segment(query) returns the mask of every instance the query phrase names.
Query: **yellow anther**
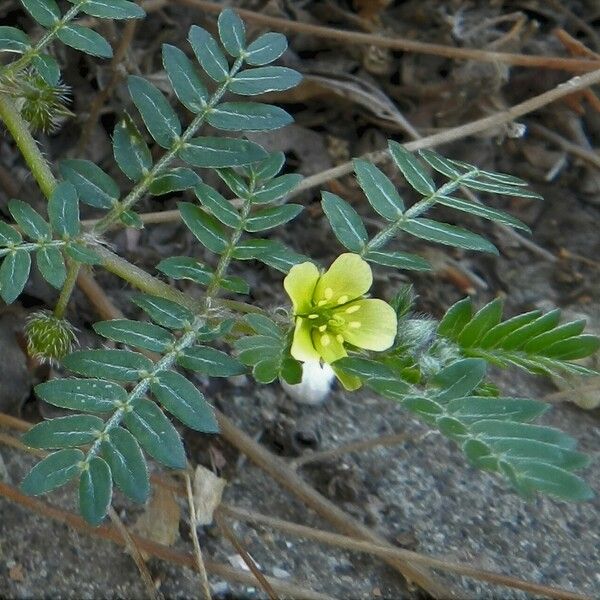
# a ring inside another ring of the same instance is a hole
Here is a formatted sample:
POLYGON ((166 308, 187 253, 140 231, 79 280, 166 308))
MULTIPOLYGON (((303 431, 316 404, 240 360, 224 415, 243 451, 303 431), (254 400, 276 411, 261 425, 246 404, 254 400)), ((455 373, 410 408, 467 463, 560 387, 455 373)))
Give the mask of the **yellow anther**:
POLYGON ((339 343, 343 343, 344 341, 344 339, 342 335, 337 333, 336 338, 339 343))
POLYGON ((319 332, 325 332, 327 329, 327 325, 325 324, 318 327, 319 332))
POLYGON ((345 304, 349 300, 349 296, 347 295, 343 295, 338 298, 337 303, 341 305, 341 304, 345 304))
POLYGON ((314 313, 308 315, 308 319, 317 319, 319 315, 314 313))
POLYGON ((331 299, 333 296, 333 289, 329 287, 324 290, 324 296, 326 300, 331 300, 331 299))
POLYGON ((325 334, 321 336, 321 342, 323 346, 327 346, 331 343, 331 339, 329 335, 325 334))
POLYGON ((361 327, 361 322, 357 321, 353 321, 349 323, 349 327, 355 329, 357 329, 361 327))
POLYGON ((354 305, 349 307, 344 311, 348 314, 351 314, 356 312, 360 309, 360 305, 356 304, 354 305))
POLYGON ((324 305, 327 304, 327 300, 320 300, 319 302, 318 300, 317 306, 319 306, 319 307, 324 305))

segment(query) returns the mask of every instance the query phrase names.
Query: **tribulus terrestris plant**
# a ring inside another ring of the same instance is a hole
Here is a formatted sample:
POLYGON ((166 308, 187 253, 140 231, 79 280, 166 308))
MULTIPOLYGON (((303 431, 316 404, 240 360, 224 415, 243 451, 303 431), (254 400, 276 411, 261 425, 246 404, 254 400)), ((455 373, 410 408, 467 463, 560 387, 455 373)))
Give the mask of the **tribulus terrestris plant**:
POLYGON ((427 270, 426 259, 393 249, 398 235, 472 251, 497 253, 495 246, 479 234, 430 218, 431 209, 439 205, 527 231, 527 226, 506 212, 458 197, 459 188, 540 201, 522 180, 447 158, 429 150, 413 154, 392 140, 388 152, 417 199, 407 203, 381 169, 363 159, 354 161, 356 179, 382 228, 373 236, 351 204, 331 192, 322 193, 322 209, 340 246, 340 255, 331 265, 321 265, 280 242, 270 233, 296 218, 304 207, 288 201, 301 184, 301 175, 284 172, 284 154, 268 152, 243 136, 243 132, 275 130, 293 122, 289 114, 279 107, 251 100, 253 96, 293 88, 302 78, 294 69, 272 65, 288 47, 284 35, 270 32, 248 41, 243 23, 233 10, 223 10, 218 19, 219 40, 199 26, 190 27, 187 48, 162 45, 162 62, 175 98, 173 102, 145 77, 130 76, 127 83, 133 109, 116 124, 112 141, 115 162, 131 184, 126 194, 109 174, 92 162, 75 158, 49 165, 32 134, 50 130, 70 115, 66 89, 51 48, 59 42, 95 57, 110 58, 112 48, 100 34, 76 21, 83 14, 100 19, 143 19, 143 9, 127 0, 73 0, 64 14, 54 0, 20 0, 44 31, 37 41, 16 27, 0 26, 0 51, 16 55, 0 69, 0 120, 20 150, 47 203, 47 214, 39 214, 25 201, 13 198, 7 206, 13 222, 0 222, 0 295, 7 304, 16 301, 29 278, 33 258, 42 277, 60 292, 53 311, 34 314, 26 328, 30 354, 55 363, 73 375, 50 380, 36 387, 38 397, 73 414, 38 423, 22 439, 28 446, 52 451, 25 476, 21 489, 36 496, 78 479, 80 512, 93 525, 101 523, 110 507, 114 484, 131 500, 144 503, 150 494, 147 456, 172 469, 184 469, 187 462, 182 440, 170 417, 199 432, 218 433, 219 427, 209 400, 187 376, 191 371, 209 377, 226 377, 250 372, 258 383, 299 383, 306 363, 328 363, 348 392, 364 386, 400 405, 457 443, 470 463, 509 479, 516 492, 527 497, 539 491, 566 500, 588 500, 592 491, 577 473, 589 459, 575 449, 576 441, 560 430, 533 423, 549 406, 539 400, 503 396, 487 376, 488 364, 551 376, 592 373, 576 361, 597 351, 599 339, 584 333, 585 322, 560 323, 560 312, 531 311, 505 320, 500 298, 477 310, 468 298, 452 306, 440 322, 414 313, 412 291, 403 287, 394 298, 371 298, 372 270, 427 270), (143 228, 144 222, 136 210, 142 198, 175 193, 187 198, 178 205, 182 221, 215 259, 208 265, 191 256, 168 256, 157 265, 159 277, 146 273, 109 250, 111 228, 143 228), (113 345, 105 349, 72 349, 77 335, 64 317, 80 268, 109 270, 139 291, 132 299, 148 318, 101 321, 93 329, 113 345), (273 312, 245 301, 250 282, 229 273, 233 261, 259 262, 280 272, 289 303, 285 310, 273 312), (169 281, 192 280, 203 290, 199 300, 185 296, 169 281), (231 192, 227 198, 202 180, 208 170, 217 174, 231 192), (102 213, 91 225, 81 224, 80 207, 102 213), (205 135, 205 124, 227 134, 205 135))

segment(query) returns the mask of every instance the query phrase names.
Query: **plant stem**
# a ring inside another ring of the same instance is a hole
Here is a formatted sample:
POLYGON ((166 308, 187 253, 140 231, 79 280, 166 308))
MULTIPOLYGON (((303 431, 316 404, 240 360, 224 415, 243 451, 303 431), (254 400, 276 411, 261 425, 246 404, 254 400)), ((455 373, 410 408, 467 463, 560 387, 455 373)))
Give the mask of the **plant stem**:
POLYGON ((60 292, 60 294, 54 309, 54 316, 57 318, 62 319, 65 315, 69 300, 76 284, 80 268, 80 264, 70 259, 68 262, 68 267, 66 279, 60 292))

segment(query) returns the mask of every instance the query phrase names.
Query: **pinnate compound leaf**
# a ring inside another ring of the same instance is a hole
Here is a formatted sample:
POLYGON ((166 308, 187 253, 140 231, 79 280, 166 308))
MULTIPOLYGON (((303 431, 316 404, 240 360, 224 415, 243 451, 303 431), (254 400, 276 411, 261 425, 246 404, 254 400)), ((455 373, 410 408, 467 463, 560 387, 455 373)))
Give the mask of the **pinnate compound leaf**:
MULTIPOLYGON (((146 13, 141 7, 134 2, 126 0, 88 0, 82 4, 80 2, 76 2, 81 5, 82 12, 94 17, 119 20, 126 19, 137 19, 144 18, 146 13)), ((75 0, 69 0, 70 2, 75 3, 75 0)))
POLYGON ((108 438, 101 443, 101 454, 110 467, 115 484, 127 497, 136 502, 143 503, 149 498, 150 490, 148 467, 138 443, 130 432, 120 427, 111 429, 108 438))
POLYGON ((205 286, 209 284, 213 278, 213 274, 210 269, 194 258, 190 257, 170 257, 161 261, 157 267, 164 274, 175 279, 187 279, 205 286))
MULTIPOLYGON (((258 188, 253 194, 252 199, 253 204, 266 204, 274 201, 283 199, 295 189, 299 185, 303 178, 300 174, 286 174, 281 176, 271 179, 258 188)), ((259 180, 265 174, 265 170, 258 170, 255 175, 259 180)))
POLYGON ((288 46, 286 37, 281 33, 268 32, 260 36, 247 47, 245 54, 245 59, 248 64, 254 66, 260 66, 268 64, 280 57, 286 50, 288 46))
POLYGON ((49 28, 53 26, 61 17, 60 9, 54 0, 20 0, 24 7, 34 20, 44 27, 49 28))
POLYGON ((335 194, 328 192, 322 192, 322 206, 334 233, 337 238, 344 247, 353 252, 360 252, 368 241, 368 236, 364 225, 358 213, 345 201, 335 194))
POLYGON ((153 138, 160 146, 166 149, 171 147, 181 134, 181 124, 177 115, 162 93, 152 84, 144 78, 136 76, 128 76, 128 86, 131 97, 139 112, 146 127, 153 138))
POLYGON ((134 347, 149 350, 155 352, 164 352, 173 344, 175 339, 171 333, 159 326, 150 323, 125 319, 116 319, 95 323, 93 327, 97 333, 111 340, 134 347))
POLYGON ((407 150, 400 144, 394 141, 389 141, 389 147, 392 158, 404 176, 406 180, 415 190, 424 195, 428 196, 434 193, 436 189, 434 182, 428 173, 427 169, 415 155, 407 150))
POLYGON ((62 253, 57 247, 49 246, 43 246, 36 251, 36 263, 39 270, 44 279, 52 286, 57 289, 61 288, 66 278, 66 268, 64 259, 62 253))
POLYGON ((22 243, 22 237, 18 231, 13 227, 1 221, 0 222, 0 247, 6 247, 22 243))
POLYGON ((198 113, 202 111, 206 105, 209 95, 192 62, 183 51, 176 47, 168 44, 163 44, 162 49, 162 57, 164 66, 174 91, 180 102, 193 113, 198 113))
POLYGON ((188 39, 199 63, 210 78, 219 83, 225 81, 229 75, 229 65, 227 60, 216 41, 210 33, 201 27, 193 25, 189 31, 188 39))
POLYGON ((264 159, 267 155, 266 151, 256 143, 245 140, 233 138, 198 137, 188 141, 179 153, 179 157, 192 166, 206 168, 220 168, 242 166, 264 159))
POLYGON ((73 184, 67 181, 63 181, 58 184, 54 190, 49 200, 48 207, 48 215, 52 229, 56 235, 64 239, 75 237, 79 234, 80 230, 79 203, 77 192, 73 184))
POLYGON ((183 202, 179 202, 178 207, 184 222, 197 239, 212 252, 221 253, 227 249, 228 245, 228 239, 222 227, 216 219, 202 210, 201 208, 191 203, 183 202))
POLYGON ((106 515, 110 506, 112 497, 112 475, 109 465, 101 458, 97 456, 91 458, 85 469, 81 472, 79 487, 79 501, 80 511, 85 520, 92 525, 97 526, 100 524, 106 515))
POLYGON ((259 67, 242 71, 232 78, 229 87, 231 92, 241 95, 258 95, 270 92, 284 91, 294 87, 300 83, 302 76, 295 70, 285 67, 259 67))
POLYGON ((59 169, 62 176, 74 185, 78 193, 80 200, 84 203, 97 208, 109 208, 118 201, 120 193, 117 183, 99 167, 90 161, 78 159, 69 159, 61 162, 59 169))
POLYGON ((510 398, 468 396, 450 400, 445 407, 447 411, 464 423, 470 424, 483 420, 501 420, 517 422, 529 422, 540 416, 549 409, 549 405, 540 401, 524 398, 510 398))
POLYGON ((5 257, 0 267, 0 295, 7 304, 11 304, 22 292, 27 282, 31 266, 31 257, 26 250, 12 252, 5 257))
POLYGON ((183 330, 193 322, 193 313, 186 308, 172 301, 165 299, 144 294, 138 294, 132 297, 133 302, 139 306, 157 324, 172 330, 183 330))
POLYGON ((166 466, 175 469, 183 469, 186 465, 186 456, 182 441, 177 431, 170 421, 155 403, 146 399, 142 399, 135 404, 133 411, 127 413, 124 418, 125 425, 148 454, 166 466))
POLYGON ((423 271, 431 270, 431 266, 428 261, 416 255, 408 253, 395 251, 381 251, 373 250, 366 253, 364 257, 367 261, 375 263, 384 266, 400 269, 423 271))
POLYGON ((137 182, 143 178, 148 172, 152 166, 152 157, 149 148, 132 119, 127 114, 117 125, 114 130, 113 139, 113 152, 116 162, 123 173, 133 182, 137 182))
MULTIPOLYGON (((249 166, 248 169, 252 174, 254 178, 257 182, 266 182, 278 175, 284 166, 286 159, 284 152, 274 152, 267 155, 268 156, 262 160, 249 166)), ((300 177, 297 173, 296 177, 300 177)))
POLYGON ((51 232, 49 224, 43 219, 41 215, 28 204, 20 200, 13 199, 9 201, 8 206, 9 211, 18 225, 27 237, 33 240, 39 241, 51 239, 51 232))
POLYGON ((184 350, 182 355, 178 358, 178 362, 182 367, 213 377, 225 377, 243 374, 245 371, 244 367, 235 359, 223 352, 207 346, 198 345, 184 350))
POLYGON ((245 25, 236 12, 230 9, 224 9, 220 14, 218 18, 218 25, 219 35, 222 45, 229 54, 234 57, 239 57, 242 53, 245 47, 246 42, 245 25))
POLYGON ((491 208, 477 202, 463 199, 444 196, 440 196, 437 200, 438 203, 460 211, 465 212, 519 229, 529 232, 529 227, 515 217, 501 210, 491 208))
POLYGON ((57 36, 62 42, 71 47, 90 55, 102 58, 111 58, 113 54, 112 49, 110 45, 105 38, 93 30, 79 25, 67 24, 57 30, 57 36))
POLYGON ((51 454, 34 466, 24 479, 20 486, 22 491, 27 495, 34 496, 41 495, 64 485, 77 476, 81 471, 81 463, 84 459, 84 455, 82 451, 78 449, 63 449, 51 454))
POLYGON ((80 350, 72 353, 63 359, 63 365, 75 373, 89 377, 97 377, 122 381, 137 381, 144 373, 149 371, 153 365, 151 360, 140 354, 125 350, 80 350))
POLYGON ((231 102, 223 102, 209 112, 206 119, 209 124, 218 129, 229 131, 268 131, 278 129, 292 123, 294 119, 286 111, 276 106, 257 103, 231 102))
POLYGON ((471 394, 484 379, 486 371, 486 364, 484 360, 469 358, 456 361, 447 366, 437 373, 431 382, 443 389, 435 395, 435 399, 439 401, 446 401, 455 398, 459 398, 471 394))
POLYGON ((112 382, 99 379, 87 379, 66 378, 49 381, 36 386, 35 391, 38 397, 54 406, 72 410, 97 413, 108 413, 114 411, 117 405, 126 401, 127 393, 123 387, 112 382))
POLYGON ((500 322, 503 310, 503 302, 501 298, 497 298, 483 307, 471 318, 461 331, 458 337, 458 341, 462 346, 467 347, 475 345, 489 330, 500 322))
POLYGON ((367 161, 359 159, 354 159, 354 167, 359 183, 369 202, 375 211, 387 220, 394 221, 398 219, 402 214, 404 210, 404 203, 391 180, 380 170, 374 165, 367 161))
POLYGON ((178 191, 183 191, 192 188, 201 183, 200 177, 192 170, 186 167, 176 167, 159 176, 150 183, 149 192, 153 195, 163 195, 178 191))
POLYGON ((24 32, 17 28, 8 26, 0 26, 0 52, 24 53, 31 47, 31 43, 28 37, 24 32))
POLYGON ((245 226, 246 231, 253 232, 265 231, 284 224, 292 220, 298 216, 303 209, 303 205, 293 204, 284 204, 284 205, 266 209, 253 214, 246 219, 245 226))
POLYGON ((278 339, 282 339, 282 332, 276 323, 266 316, 261 314, 253 314, 253 313, 245 316, 243 320, 259 335, 264 335, 278 339))
POLYGON ((104 420, 91 415, 74 415, 51 419, 38 424, 25 433, 22 440, 26 445, 35 448, 49 449, 70 448, 93 443, 99 437, 104 425, 104 420))
POLYGON ((156 374, 156 379, 151 384, 150 388, 155 397, 166 410, 186 425, 198 431, 209 433, 219 433, 219 428, 214 413, 204 396, 191 382, 181 375, 173 371, 161 371, 156 374))
POLYGON ((241 219, 238 212, 228 200, 226 199, 212 187, 205 184, 198 184, 194 190, 196 195, 202 204, 222 223, 229 227, 235 228, 239 227, 241 223, 241 219))

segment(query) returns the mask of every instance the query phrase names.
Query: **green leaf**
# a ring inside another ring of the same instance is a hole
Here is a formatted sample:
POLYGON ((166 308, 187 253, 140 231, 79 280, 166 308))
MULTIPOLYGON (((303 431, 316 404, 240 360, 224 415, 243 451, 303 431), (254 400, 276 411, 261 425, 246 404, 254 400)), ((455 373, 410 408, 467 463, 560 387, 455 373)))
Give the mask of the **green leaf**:
POLYGON ((248 197, 250 193, 247 180, 243 176, 239 174, 232 168, 217 169, 217 173, 222 180, 232 192, 241 198, 245 198, 248 197))
POLYGON ((28 279, 31 266, 31 258, 27 251, 18 251, 12 252, 5 257, 0 268, 0 295, 7 304, 11 304, 22 292, 28 279))
POLYGON ((183 376, 173 371, 161 371, 156 374, 156 379, 151 384, 150 388, 155 397, 165 409, 190 428, 207 433, 219 433, 219 427, 212 409, 205 398, 195 386, 183 376))
POLYGON ((23 240, 19 232, 13 227, 1 221, 0 222, 0 246, 7 247, 21 244, 23 240))
POLYGON ((499 420, 523 422, 529 422, 546 412, 550 407, 544 402, 523 398, 509 398, 487 397, 470 396, 450 400, 446 406, 446 411, 468 425, 481 420, 499 420))
POLYGON ((438 203, 452 208, 510 226, 514 228, 530 232, 530 228, 520 220, 501 210, 488 207, 474 201, 444 196, 440 196, 436 199, 438 203))
POLYGON ((418 415, 421 419, 430 424, 437 425, 437 419, 439 415, 443 414, 443 407, 439 404, 430 399, 421 397, 408 397, 401 403, 405 408, 418 415))
POLYGON ((243 260, 256 259, 282 272, 287 273, 296 264, 308 261, 309 258, 290 249, 280 242, 274 240, 256 239, 250 239, 237 244, 233 252, 233 257, 239 260, 243 260))
MULTIPOLYGON (((261 186, 253 193, 252 200, 253 204, 266 204, 274 201, 283 199, 295 189, 304 178, 298 174, 286 174, 272 179, 261 186)), ((265 172, 264 170, 256 173, 255 177, 260 178, 265 172)))
MULTIPOLYGON (((249 169, 257 182, 262 182, 270 180, 278 174, 282 169, 286 159, 284 152, 274 152, 269 154, 266 158, 254 164, 250 165, 249 169)), ((301 177, 300 175, 296 174, 295 177, 301 177)))
POLYGON ((113 152, 116 162, 123 173, 131 180, 135 182, 139 181, 148 173, 152 166, 152 157, 149 148, 132 119, 127 114, 117 125, 114 130, 113 139, 113 152))
POLYGON ((322 192, 322 206, 334 233, 337 238, 344 247, 353 252, 361 252, 368 240, 366 229, 358 213, 345 201, 338 196, 328 192, 322 192))
POLYGON ((491 181, 486 181, 485 179, 478 177, 480 178, 469 178, 461 179, 461 184, 475 190, 498 194, 534 199, 544 199, 540 195, 528 189, 491 181))
POLYGON ((256 213, 246 219, 244 227, 246 231, 255 232, 267 230, 284 224, 292 220, 298 216, 303 209, 303 205, 293 204, 286 204, 266 209, 256 213))
POLYGON ((181 124, 174 110, 160 91, 152 84, 144 78, 136 76, 128 76, 128 88, 133 101, 137 108, 147 129, 155 141, 162 147, 166 149, 171 148, 174 142, 178 140, 181 133, 181 124))
POLYGON ((235 347, 238 352, 238 357, 241 362, 246 365, 254 365, 264 360, 276 359, 280 362, 283 349, 282 347, 283 341, 281 338, 276 338, 271 335, 256 335, 242 338, 236 341, 235 347))
POLYGON ((123 381, 136 381, 142 377, 144 373, 150 371, 153 365, 151 360, 140 354, 125 350, 82 350, 74 352, 63 359, 63 365, 68 369, 78 374, 90 377, 98 377, 123 381))
POLYGON ((229 86, 229 90, 234 93, 242 95, 258 95, 270 92, 284 91, 294 87, 300 83, 302 76, 295 70, 285 67, 271 67, 260 67, 242 71, 232 78, 229 86))
POLYGON ((183 191, 192 188, 202 182, 201 179, 195 172, 188 168, 184 167, 177 167, 166 172, 155 179, 150 183, 149 192, 153 195, 162 195, 178 191, 183 191))
POLYGON ((253 66, 260 66, 268 64, 280 57, 287 50, 287 39, 283 34, 270 32, 261 35, 248 46, 244 55, 247 63, 253 66))
POLYGON ((435 183, 428 173, 426 167, 417 159, 415 155, 407 150, 400 144, 394 141, 389 141, 389 149, 392 157, 408 183, 417 191, 426 196, 433 194, 436 190, 435 183))
POLYGON ((184 161, 196 167, 213 168, 221 168, 247 165, 267 157, 266 151, 256 143, 241 139, 231 138, 198 137, 188 141, 179 153, 179 157, 184 161))
POLYGON ((120 193, 117 183, 99 167, 90 161, 77 159, 69 159, 61 162, 59 168, 61 175, 75 186, 81 201, 91 206, 98 208, 110 208, 118 201, 120 193))
POLYGON ((462 228, 424 218, 408 220, 399 227, 410 234, 423 239, 468 250, 480 251, 498 254, 498 251, 493 244, 481 236, 470 232, 462 228))
POLYGON ((142 399, 135 404, 133 411, 126 413, 124 423, 145 451, 155 459, 168 467, 176 469, 184 469, 187 461, 184 448, 178 432, 169 420, 155 403, 146 399, 142 399))
POLYGON ((456 163, 446 158, 431 150, 426 149, 418 151, 419 156, 425 160, 431 167, 440 173, 454 180, 462 175, 464 171, 464 169, 459 168, 456 163))
POLYGON ((600 347, 600 339, 593 335, 581 335, 557 342, 544 350, 544 355, 553 358, 561 360, 577 360, 591 355, 598 351, 600 347))
POLYGON ((197 58, 200 64, 209 77, 220 83, 226 80, 229 75, 229 65, 227 60, 216 41, 210 33, 199 26, 193 25, 189 31, 188 39, 197 58))
POLYGON ((60 9, 54 0, 20 0, 27 12, 43 27, 52 28, 61 17, 60 9))
POLYGON ((577 442, 571 437, 558 429, 540 425, 535 425, 527 423, 518 423, 493 420, 483 420, 475 423, 471 426, 472 433, 478 435, 483 441, 507 438, 512 438, 534 440, 548 444, 552 444, 565 449, 573 449, 577 442))
POLYGON ((179 202, 178 207, 184 222, 197 239, 210 250, 215 253, 221 253, 225 252, 228 246, 228 240, 221 226, 215 218, 205 212, 197 206, 191 203, 183 202, 179 202))
POLYGON ((18 28, 7 26, 0 26, 0 52, 24 53, 31 47, 31 43, 27 35, 18 28))
POLYGON ((26 236, 33 240, 39 241, 52 239, 51 232, 49 224, 42 218, 40 214, 36 211, 28 204, 20 200, 13 199, 9 201, 8 206, 9 211, 26 236))
POLYGON ((115 483, 124 494, 135 502, 144 503, 148 498, 150 493, 149 476, 147 465, 137 441, 129 431, 120 427, 116 427, 110 430, 108 439, 103 440, 101 447, 102 455, 110 467, 115 483))
POLYGON ((137 229, 139 230, 144 229, 144 223, 142 219, 135 211, 131 210, 125 210, 119 214, 119 220, 125 227, 137 229))
POLYGON ((43 246, 36 251, 36 264, 41 274, 46 281, 55 288, 60 289, 64 283, 66 278, 66 268, 64 259, 61 252, 57 247, 47 246, 43 246))
POLYGON ((265 315, 252 313, 245 316, 243 319, 257 334, 269 336, 278 339, 282 339, 282 333, 277 324, 265 315))
POLYGON ((531 352, 542 351, 549 348, 553 344, 560 341, 580 335, 584 330, 587 321, 581 320, 570 322, 556 327, 548 332, 539 335, 527 341, 523 348, 527 352, 531 352))
POLYGON ((158 324, 164 327, 175 330, 182 330, 189 326, 193 321, 193 314, 187 309, 172 301, 161 298, 143 294, 137 294, 132 297, 132 301, 136 304, 158 324))
POLYGON ((501 345, 504 350, 511 350, 519 348, 529 340, 557 326, 559 322, 561 313, 558 308, 543 315, 515 330, 504 338, 501 345))
POLYGON ((199 113, 204 109, 207 103, 209 95, 192 62, 183 51, 176 47, 168 44, 163 44, 162 49, 162 58, 164 66, 174 91, 181 103, 193 113, 199 113))
POLYGON ((48 207, 48 214, 51 227, 55 234, 63 239, 67 239, 78 236, 80 231, 79 201, 76 189, 69 181, 63 181, 56 186, 49 200, 48 207))
POLYGON ((62 42, 71 47, 90 55, 105 58, 111 58, 113 54, 110 44, 99 34, 93 30, 79 25, 70 24, 66 24, 57 30, 56 35, 62 42))
POLYGON ((470 358, 455 361, 438 372, 432 380, 432 383, 443 389, 435 395, 435 399, 441 401, 446 401, 468 395, 482 382, 486 372, 486 365, 485 360, 470 358))
POLYGON ((483 348, 492 348, 502 342, 509 334, 523 326, 535 320, 542 314, 540 310, 535 310, 516 316, 501 323, 491 328, 478 343, 478 347, 483 348))
POLYGON ((159 326, 149 323, 125 319, 115 319, 96 323, 92 326, 98 334, 111 340, 131 346, 156 352, 164 352, 174 343, 175 339, 171 333, 159 326))
POLYGON ((276 106, 258 103, 226 102, 219 105, 208 113, 206 119, 209 124, 218 129, 230 131, 268 131, 278 129, 292 123, 294 119, 286 111, 276 106))
POLYGON ((255 364, 252 370, 253 377, 258 383, 267 384, 271 383, 277 379, 280 369, 281 357, 276 357, 278 358, 263 360, 255 364))
POLYGON ((356 376, 363 380, 367 381, 373 379, 382 381, 385 380, 393 380, 397 378, 392 370, 384 364, 374 360, 357 357, 346 357, 335 361, 336 368, 341 367, 346 372, 356 376))
POLYGON ((74 415, 51 419, 38 424, 25 433, 21 441, 30 447, 48 449, 70 448, 93 443, 97 439, 104 427, 104 421, 97 417, 89 415, 74 415))
POLYGON ((87 466, 81 474, 79 488, 79 501, 80 511, 85 520, 92 525, 97 526, 101 523, 108 511, 112 497, 112 476, 110 468, 102 458, 95 456, 89 462, 87 466))
POLYGON ((26 494, 32 496, 40 495, 62 486, 78 475, 81 471, 81 463, 84 459, 84 455, 82 451, 77 449, 63 449, 51 454, 34 466, 22 482, 20 488, 26 494))
POLYGON ((230 9, 224 9, 220 14, 218 18, 218 25, 219 35, 222 45, 229 54, 234 57, 239 57, 242 53, 245 47, 246 42, 245 27, 243 22, 237 14, 237 13, 230 9))
POLYGON ((82 244, 76 243, 71 243, 66 246, 65 250, 68 255, 75 260, 84 264, 93 265, 102 264, 102 260, 97 253, 82 244))
POLYGON ((157 267, 162 272, 169 277, 176 279, 187 279, 195 282, 201 285, 206 286, 210 284, 213 278, 213 272, 194 258, 190 257, 171 257, 161 261, 157 267))
POLYGON ((77 0, 69 0, 70 2, 80 5, 82 12, 94 17, 119 20, 124 19, 135 19, 144 18, 145 12, 142 7, 138 6, 135 2, 124 0, 86 0, 83 4, 77 0))
POLYGON ((464 327, 457 339, 460 345, 465 348, 477 344, 491 328, 495 326, 500 322, 503 310, 503 299, 497 298, 491 302, 482 307, 464 327))
POLYGON ((466 324, 472 317, 472 303, 470 298, 464 298, 450 307, 441 321, 438 326, 438 335, 455 339, 462 330, 466 324))
POLYGON ((40 77, 50 86, 54 87, 59 84, 61 75, 58 63, 52 56, 45 54, 38 54, 32 57, 32 64, 40 77))
POLYGON ((376 212, 389 221, 395 221, 401 216, 404 210, 404 203, 391 180, 381 171, 375 166, 367 161, 356 158, 353 162, 355 171, 359 184, 373 208, 376 212))
POLYGON ((424 271, 431 270, 431 266, 428 261, 416 255, 408 253, 392 251, 381 251, 371 250, 365 254, 364 258, 368 261, 381 265, 394 268, 401 269, 424 271))
POLYGON ((183 367, 213 377, 226 377, 245 373, 244 367, 235 359, 223 352, 207 346, 198 345, 184 350, 182 355, 178 359, 178 363, 183 367))
POLYGON ((240 227, 241 223, 241 219, 237 211, 229 201, 227 200, 212 187, 204 184, 199 184, 194 189, 196 195, 202 204, 220 221, 227 226, 234 228, 240 227))
POLYGON ((115 383, 99 379, 87 379, 65 378, 48 381, 36 386, 35 391, 38 397, 54 406, 71 410, 98 413, 108 413, 114 411, 118 404, 125 402, 127 398, 127 393, 125 389, 115 383))

